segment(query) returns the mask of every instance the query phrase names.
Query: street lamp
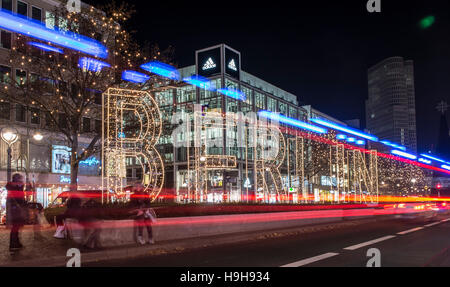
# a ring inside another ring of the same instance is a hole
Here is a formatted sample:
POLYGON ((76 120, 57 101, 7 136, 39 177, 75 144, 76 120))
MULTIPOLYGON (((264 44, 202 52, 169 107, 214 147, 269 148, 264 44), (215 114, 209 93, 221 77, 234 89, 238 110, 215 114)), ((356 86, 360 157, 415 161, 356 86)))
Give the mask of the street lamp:
POLYGON ((11 182, 11 163, 12 159, 11 150, 11 146, 17 141, 19 137, 17 129, 13 128, 2 128, 1 131, 1 137, 4 142, 8 145, 7 154, 8 152, 7 169, 7 182, 11 182))
POLYGON ((42 141, 44 137, 43 136, 43 135, 38 132, 39 133, 37 133, 33 136, 34 140, 38 141, 38 142, 42 141))

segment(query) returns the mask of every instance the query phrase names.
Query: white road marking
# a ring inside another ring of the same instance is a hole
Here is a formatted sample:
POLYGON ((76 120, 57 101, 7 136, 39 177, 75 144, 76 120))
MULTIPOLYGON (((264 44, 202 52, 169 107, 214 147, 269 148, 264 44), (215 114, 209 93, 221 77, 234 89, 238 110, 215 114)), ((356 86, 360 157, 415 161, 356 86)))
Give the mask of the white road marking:
POLYGON ((396 233, 399 235, 403 235, 417 231, 424 229, 424 227, 419 227, 415 228, 408 230, 396 233))
POLYGON ((346 250, 354 250, 370 245, 380 242, 396 237, 395 235, 392 235, 383 237, 373 240, 369 241, 359 244, 351 246, 344 248, 346 250))
POLYGON ((295 262, 286 265, 280 266, 283 267, 298 267, 306 265, 312 263, 322 260, 339 255, 339 253, 328 253, 305 259, 295 262))
POLYGON ((450 221, 450 218, 448 218, 443 220, 440 222, 445 222, 450 221))
POLYGON ((425 225, 425 227, 431 227, 436 225, 441 224, 441 221, 437 221, 439 222, 435 222, 430 224, 425 225))

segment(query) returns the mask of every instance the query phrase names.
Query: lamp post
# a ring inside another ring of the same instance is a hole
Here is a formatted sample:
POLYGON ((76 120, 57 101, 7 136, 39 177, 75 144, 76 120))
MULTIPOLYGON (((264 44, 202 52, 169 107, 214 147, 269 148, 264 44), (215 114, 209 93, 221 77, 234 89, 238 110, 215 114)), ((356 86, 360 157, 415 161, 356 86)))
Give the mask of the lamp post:
MULTIPOLYGON (((27 176, 26 181, 28 184, 29 180, 30 182, 29 173, 31 170, 30 165, 31 167, 30 158, 30 140, 29 131, 27 128, 27 134, 28 132, 27 139, 27 160, 26 164, 27 176)), ((40 142, 43 140, 44 136, 39 132, 35 132, 34 136, 33 134, 33 139, 38 142, 40 142)), ((36 189, 34 188, 34 184, 32 184, 33 196, 33 200, 37 201, 36 200, 36 189)))
POLYGON ((13 128, 2 128, 1 131, 1 137, 4 142, 7 143, 8 147, 7 152, 8 156, 7 165, 7 182, 11 182, 11 161, 12 163, 11 147, 18 139, 19 138, 17 129, 13 128))

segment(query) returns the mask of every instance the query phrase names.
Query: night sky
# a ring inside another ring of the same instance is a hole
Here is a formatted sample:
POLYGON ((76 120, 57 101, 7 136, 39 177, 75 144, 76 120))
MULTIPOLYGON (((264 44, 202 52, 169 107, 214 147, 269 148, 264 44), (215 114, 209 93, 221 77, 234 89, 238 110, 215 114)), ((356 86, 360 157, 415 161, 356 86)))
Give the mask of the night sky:
MULTIPOLYGON (((298 96, 300 103, 311 104, 316 108, 341 120, 360 118, 364 126, 365 111, 364 104, 368 95, 367 80, 367 69, 387 57, 400 56, 415 61, 416 107, 419 151, 426 151, 437 143, 440 115, 435 108, 441 100, 450 101, 450 0, 419 1, 382 0, 382 13, 368 13, 366 9, 367 0, 275 1, 159 1, 130 1, 137 9, 137 13, 127 27, 137 31, 135 36, 138 40, 158 43, 163 48, 170 44, 176 48, 176 60, 179 67, 195 64, 194 51, 224 42, 242 53, 242 69, 298 96), (424 30, 417 25, 421 19, 432 14, 436 20, 433 26, 424 30)), ((93 4, 107 1, 84 1, 93 4)))

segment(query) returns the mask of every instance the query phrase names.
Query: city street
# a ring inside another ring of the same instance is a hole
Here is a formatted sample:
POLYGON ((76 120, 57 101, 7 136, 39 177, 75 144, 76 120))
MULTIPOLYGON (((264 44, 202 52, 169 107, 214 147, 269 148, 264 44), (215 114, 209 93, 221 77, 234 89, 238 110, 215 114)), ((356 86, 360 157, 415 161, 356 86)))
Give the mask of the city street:
POLYGON ((101 261, 84 265, 90 267, 121 266, 144 267, 277 267, 283 266, 290 267, 310 266, 315 267, 365 267, 370 258, 366 255, 369 248, 378 248, 381 253, 381 267, 393 267, 450 266, 450 253, 448 249, 450 245, 450 217, 441 217, 429 222, 418 220, 395 219, 386 221, 371 222, 361 225, 356 228, 351 226, 303 234, 239 243, 190 250, 180 253, 112 261, 101 261))

